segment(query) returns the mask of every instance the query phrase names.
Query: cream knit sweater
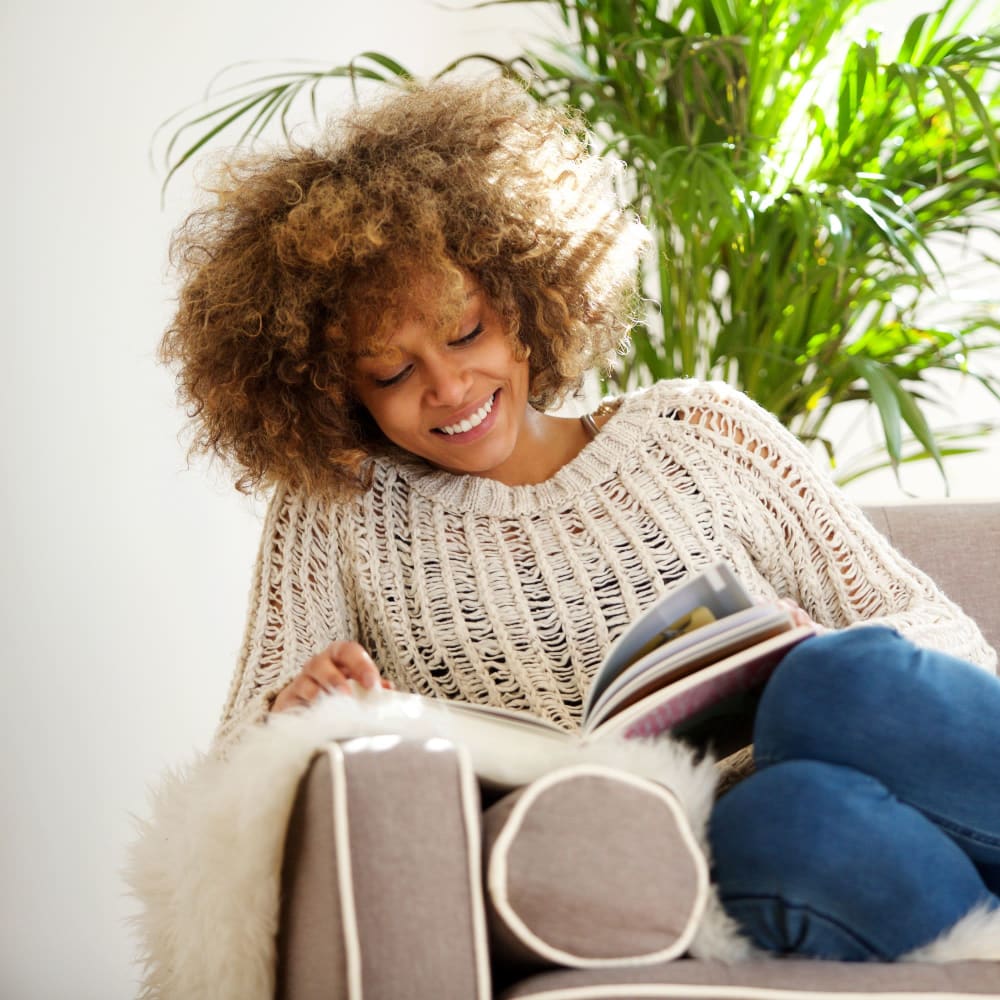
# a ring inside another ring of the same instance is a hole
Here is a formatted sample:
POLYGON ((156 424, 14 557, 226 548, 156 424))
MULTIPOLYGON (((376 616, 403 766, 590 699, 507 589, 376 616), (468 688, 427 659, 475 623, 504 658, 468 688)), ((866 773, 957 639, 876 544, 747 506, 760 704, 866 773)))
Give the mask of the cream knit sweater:
POLYGON ((615 636, 662 592, 715 559, 726 559, 755 596, 793 598, 820 624, 837 627, 863 622, 889 623, 914 640, 992 668, 996 658, 973 623, 922 574, 902 558, 812 464, 802 445, 769 414, 726 385, 679 379, 627 396, 596 438, 573 460, 542 485, 512 487, 474 476, 454 476, 407 457, 377 460, 372 488, 361 496, 333 505, 279 488, 269 507, 252 588, 249 618, 239 663, 216 739, 221 746, 245 724, 262 718, 272 698, 312 655, 336 639, 357 639, 399 689, 526 710, 571 729, 577 725, 588 683, 615 636))

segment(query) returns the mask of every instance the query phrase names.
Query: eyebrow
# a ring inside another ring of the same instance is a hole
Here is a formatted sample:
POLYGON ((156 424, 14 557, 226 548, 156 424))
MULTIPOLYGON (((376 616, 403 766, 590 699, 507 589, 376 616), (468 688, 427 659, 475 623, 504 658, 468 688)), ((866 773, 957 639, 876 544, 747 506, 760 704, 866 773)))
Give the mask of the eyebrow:
POLYGON ((381 350, 376 350, 367 348, 356 353, 356 360, 367 360, 371 361, 378 360, 391 360, 393 354, 402 356, 403 352, 397 347, 389 346, 381 350))
MULTIPOLYGON (((391 355, 394 350, 400 354, 404 353, 391 345, 386 348, 379 350, 368 347, 361 350, 356 353, 356 360, 371 360, 380 359, 384 356, 391 355)), ((465 304, 476 298, 484 296, 483 288, 477 286, 468 290, 465 296, 465 304)))

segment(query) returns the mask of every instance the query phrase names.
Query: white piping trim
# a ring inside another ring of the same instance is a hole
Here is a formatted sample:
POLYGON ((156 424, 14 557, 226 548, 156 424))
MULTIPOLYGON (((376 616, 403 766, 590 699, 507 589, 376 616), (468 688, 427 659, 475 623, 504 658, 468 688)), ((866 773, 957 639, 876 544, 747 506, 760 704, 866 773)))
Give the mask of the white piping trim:
POLYGON ((491 1000, 492 993, 491 969, 482 875, 481 801, 478 784, 469 753, 464 746, 454 745, 459 771, 461 802, 467 841, 467 857, 469 865, 469 880, 471 903, 471 920, 476 969, 477 993, 479 1000, 491 1000))
POLYGON ((692 984, 627 984, 608 986, 593 984, 588 986, 551 989, 536 993, 525 993, 518 995, 517 1000, 593 1000, 621 998, 666 998, 679 997, 684 999, 703 997, 707 1000, 795 1000, 842 1000, 847 997, 855 997, 864 1000, 977 1000, 990 1000, 999 994, 983 993, 926 991, 916 992, 873 992, 869 989, 857 992, 841 990, 836 992, 764 987, 692 984))
POLYGON ((325 747, 330 763, 332 799, 332 819, 340 896, 348 1000, 363 1000, 363 993, 361 969, 361 950, 353 885, 349 831, 344 752, 338 744, 330 743, 325 747))
POLYGON ((685 952, 694 936, 707 905, 709 894, 709 878, 707 861, 674 794, 666 787, 629 773, 598 765, 584 764, 560 769, 538 779, 528 786, 514 806, 493 846, 488 866, 487 881, 490 898, 497 913, 509 929, 526 947, 554 964, 576 968, 603 968, 668 961, 685 952), (672 944, 660 951, 616 958, 585 958, 550 945, 531 930, 511 906, 507 892, 508 872, 508 853, 529 807, 541 793, 558 783, 581 775, 607 778, 631 785, 657 796, 667 805, 675 820, 682 839, 690 854, 696 870, 697 892, 686 925, 672 944))

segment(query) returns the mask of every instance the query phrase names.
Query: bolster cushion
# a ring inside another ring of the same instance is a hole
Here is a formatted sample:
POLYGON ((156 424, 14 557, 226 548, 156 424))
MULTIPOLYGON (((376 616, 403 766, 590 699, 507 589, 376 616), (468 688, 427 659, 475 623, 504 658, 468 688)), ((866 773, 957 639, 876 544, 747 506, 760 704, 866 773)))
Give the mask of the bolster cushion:
POLYGON ((557 770, 495 803, 484 814, 484 861, 487 911, 494 952, 520 965, 551 965, 580 968, 664 962, 685 952, 705 909, 709 890, 707 862, 674 795, 661 784, 593 764, 557 770))

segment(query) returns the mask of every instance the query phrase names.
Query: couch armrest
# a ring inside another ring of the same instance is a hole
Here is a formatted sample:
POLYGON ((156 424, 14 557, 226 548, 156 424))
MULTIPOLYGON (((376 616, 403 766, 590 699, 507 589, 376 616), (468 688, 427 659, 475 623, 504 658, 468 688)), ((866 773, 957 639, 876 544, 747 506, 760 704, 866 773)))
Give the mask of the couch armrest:
POLYGON ((277 1000, 314 1000, 340 998, 439 1000, 488 1000, 491 988, 481 882, 479 791, 464 754, 443 740, 414 741, 391 737, 375 737, 330 744, 314 758, 299 787, 287 833, 283 866, 276 991, 277 1000))

